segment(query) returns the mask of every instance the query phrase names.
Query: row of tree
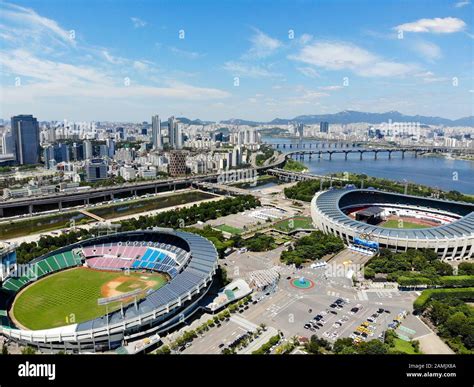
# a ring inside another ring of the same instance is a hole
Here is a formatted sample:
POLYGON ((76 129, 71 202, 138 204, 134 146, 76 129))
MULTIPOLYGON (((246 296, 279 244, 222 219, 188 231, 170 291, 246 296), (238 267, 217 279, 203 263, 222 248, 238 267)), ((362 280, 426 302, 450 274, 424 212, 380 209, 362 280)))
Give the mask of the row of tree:
MULTIPOLYGON (((357 187, 369 187, 388 192, 401 193, 405 193, 405 183, 395 181, 386 179, 368 176, 364 174, 353 174, 346 173, 342 174, 333 174, 332 176, 345 179, 341 181, 336 180, 332 182, 332 186, 342 188, 348 185, 353 185, 357 187)), ((417 184, 409 184, 407 187, 407 193, 411 195, 426 197, 430 197, 435 195, 442 199, 474 203, 474 197, 463 194, 457 191, 451 191, 447 192, 417 184)), ((284 190, 285 196, 291 199, 300 200, 310 202, 315 193, 321 189, 321 180, 309 180, 299 182, 295 185, 284 190)), ((328 189, 331 184, 327 179, 324 179, 322 185, 323 190, 328 189)))
MULTIPOLYGON (((256 207, 260 205, 259 200, 250 195, 246 195, 233 198, 226 198, 219 201, 196 204, 190 207, 167 211, 151 216, 141 216, 137 219, 128 219, 120 222, 120 231, 131 231, 156 227, 181 228, 194 224, 200 221, 204 222, 211 219, 248 210, 256 207)), ((18 263, 25 263, 30 261, 35 258, 57 249, 94 236, 94 231, 80 229, 56 236, 42 236, 37 242, 23 243, 18 246, 17 251, 17 259, 18 263)), ((209 233, 211 241, 216 242, 216 248, 220 251, 227 247, 219 245, 222 236, 212 235, 208 229, 203 233, 209 233)))
POLYGON ((474 354, 474 313, 473 308, 460 299, 453 297, 439 299, 431 299, 424 313, 425 317, 429 318, 432 323, 437 327, 438 333, 455 352, 463 354, 474 354))
POLYGON ((422 283, 423 284, 430 284, 438 280, 440 276, 449 276, 453 274, 453 267, 447 263, 440 260, 434 251, 426 249, 414 250, 416 249, 410 249, 405 252, 399 253, 395 253, 383 248, 379 254, 372 258, 366 265, 364 269, 364 274, 366 278, 370 279, 374 278, 377 273, 387 274, 387 280, 392 281, 399 282, 400 280, 405 281, 406 285, 422 283))
POLYGON ((287 251, 282 252, 281 256, 281 260, 287 264, 294 264, 299 267, 304 263, 307 262, 318 260, 329 254, 334 254, 342 250, 344 247, 342 240, 331 234, 326 234, 320 231, 313 231, 310 235, 302 237, 296 241, 292 247, 287 251))
MULTIPOLYGON (((332 345, 327 340, 320 338, 316 335, 312 335, 308 343, 305 344, 305 348, 308 353, 315 354, 323 354, 332 353, 341 355, 344 354, 366 354, 370 355, 393 354, 403 354, 404 352, 397 349, 395 345, 396 335, 393 330, 389 329, 385 334, 384 341, 377 339, 370 340, 361 342, 356 344, 351 338, 339 338, 332 345)), ((416 341, 412 341, 411 344, 414 352, 419 354, 419 343, 416 341)))

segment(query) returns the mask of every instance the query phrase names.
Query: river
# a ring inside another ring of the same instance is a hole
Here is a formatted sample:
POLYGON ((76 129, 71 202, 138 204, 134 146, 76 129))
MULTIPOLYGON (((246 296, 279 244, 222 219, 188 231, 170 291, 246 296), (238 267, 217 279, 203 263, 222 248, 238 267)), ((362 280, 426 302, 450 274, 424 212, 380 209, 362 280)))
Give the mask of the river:
MULTIPOLYGON (((331 161, 328 155, 324 155, 319 160, 317 155, 313 155, 311 161, 306 155, 304 160, 299 160, 308 167, 309 172, 322 175, 339 172, 349 172, 401 181, 405 180, 409 182, 421 184, 445 190, 455 190, 467 194, 474 194, 474 161, 456 160, 432 156, 419 156, 415 158, 413 153, 407 151, 404 160, 399 152, 393 153, 391 159, 388 159, 388 153, 379 153, 376 161, 372 153, 366 153, 363 160, 359 160, 359 153, 349 154, 347 161, 342 154, 333 154, 331 161)), ((263 136, 262 141, 270 144, 294 144, 299 143, 297 139, 269 137, 263 136)), ((306 143, 315 143, 315 140, 302 140, 306 143)), ((286 149, 280 149, 284 152, 290 151, 288 145, 286 149)))

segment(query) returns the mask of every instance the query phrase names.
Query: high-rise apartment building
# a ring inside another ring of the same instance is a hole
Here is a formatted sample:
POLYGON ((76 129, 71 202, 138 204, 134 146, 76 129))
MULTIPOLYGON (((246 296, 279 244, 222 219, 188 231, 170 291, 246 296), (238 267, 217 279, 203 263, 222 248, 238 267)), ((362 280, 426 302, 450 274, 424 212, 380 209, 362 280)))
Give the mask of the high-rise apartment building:
POLYGON ((161 123, 159 115, 154 115, 152 118, 152 139, 153 149, 156 150, 161 150, 163 147, 162 142, 161 123))

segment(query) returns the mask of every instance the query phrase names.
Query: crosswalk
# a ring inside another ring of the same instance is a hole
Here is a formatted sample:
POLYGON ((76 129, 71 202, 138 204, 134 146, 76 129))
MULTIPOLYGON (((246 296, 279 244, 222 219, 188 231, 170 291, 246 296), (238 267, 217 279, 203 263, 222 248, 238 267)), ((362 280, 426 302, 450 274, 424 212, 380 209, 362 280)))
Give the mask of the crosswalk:
POLYGON ((362 290, 357 292, 356 299, 360 300, 361 301, 366 301, 369 299, 368 294, 374 295, 375 296, 381 299, 390 299, 394 297, 400 296, 400 292, 389 289, 381 289, 376 291, 372 290, 362 290))
POLYGON ((357 295, 357 299, 361 301, 366 301, 368 300, 368 296, 366 292, 364 291, 358 291, 357 295))
POLYGON ((254 331, 259 326, 255 324, 242 317, 234 315, 230 317, 230 321, 234 322, 235 323, 247 330, 254 331))

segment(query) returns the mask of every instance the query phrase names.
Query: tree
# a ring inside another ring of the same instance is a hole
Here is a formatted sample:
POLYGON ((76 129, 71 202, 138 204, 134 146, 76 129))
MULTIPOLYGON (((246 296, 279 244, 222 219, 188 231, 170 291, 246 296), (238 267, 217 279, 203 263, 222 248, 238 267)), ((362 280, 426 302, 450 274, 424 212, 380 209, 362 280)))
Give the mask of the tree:
POLYGON ((375 339, 366 342, 362 342, 358 345, 357 349, 357 353, 362 354, 374 355, 387 354, 388 352, 388 346, 380 341, 380 340, 375 339))
POLYGON ((458 275, 474 275, 474 263, 467 262, 463 262, 459 264, 458 269, 458 275))
POLYGON ((25 347, 21 350, 21 354, 26 355, 32 355, 36 354, 36 350, 32 347, 28 346, 26 347, 25 347))
POLYGON ((445 325, 449 332, 454 336, 460 335, 463 336, 467 334, 469 329, 468 324, 468 319, 463 312, 457 312, 449 317, 446 321, 445 325))
POLYGON ((353 344, 353 340, 350 338, 340 338, 336 340, 333 346, 333 349, 334 353, 338 354, 343 351, 344 348, 348 347, 352 348, 353 344))

